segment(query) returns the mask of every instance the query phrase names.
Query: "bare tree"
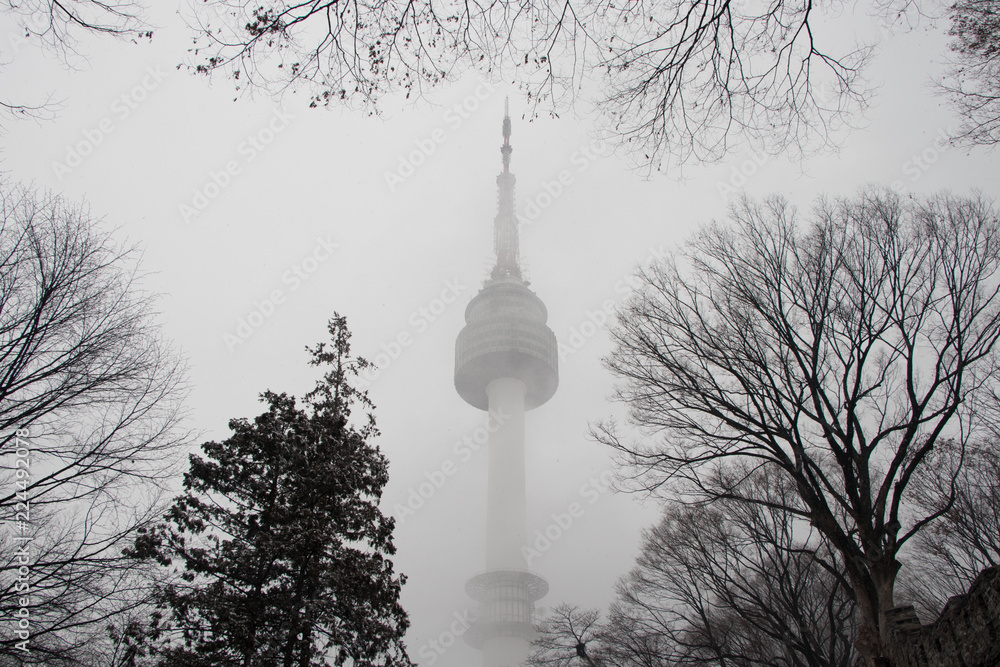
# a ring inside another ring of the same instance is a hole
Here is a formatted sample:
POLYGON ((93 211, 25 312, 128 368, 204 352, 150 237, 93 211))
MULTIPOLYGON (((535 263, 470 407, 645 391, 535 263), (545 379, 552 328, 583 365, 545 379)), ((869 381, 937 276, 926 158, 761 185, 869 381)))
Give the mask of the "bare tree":
POLYGON ((675 664, 758 666, 763 665, 849 667, 856 657, 851 646, 855 628, 855 606, 845 583, 837 554, 812 530, 783 509, 798 504, 795 491, 787 480, 763 467, 752 471, 746 465, 727 470, 728 484, 739 487, 741 495, 752 500, 720 500, 710 506, 670 504, 661 522, 646 534, 635 569, 619 583, 619 600, 613 608, 607 634, 614 638, 638 634, 657 639, 656 645, 672 644, 675 664))
POLYGON ((492 78, 512 77, 522 87, 536 114, 540 100, 550 101, 553 114, 581 91, 602 90, 592 98, 602 110, 608 126, 650 164, 720 159, 738 137, 771 154, 826 145, 832 126, 849 119, 865 104, 869 90, 859 75, 871 49, 865 45, 823 46, 814 29, 823 12, 809 0, 784 0, 759 6, 735 5, 728 0, 614 1, 536 0, 472 3, 413 0, 271 2, 249 5, 239 0, 214 0, 203 5, 197 24, 198 71, 222 71, 238 86, 277 91, 300 88, 309 94, 313 106, 334 103, 359 104, 372 112, 383 94, 402 90, 408 98, 472 68, 492 78))
POLYGON ((808 521, 839 556, 859 614, 858 652, 872 665, 891 660, 891 640, 883 612, 892 607, 901 547, 946 511, 944 507, 919 512, 912 504, 912 480, 927 464, 934 449, 948 437, 961 450, 982 431, 976 420, 977 399, 995 378, 994 347, 1000 332, 1000 241, 996 211, 984 199, 947 196, 905 203, 889 192, 866 192, 851 201, 819 202, 808 225, 800 225, 795 212, 779 197, 760 204, 745 199, 731 210, 732 225, 707 225, 672 257, 643 275, 644 287, 624 308, 613 336, 617 346, 606 363, 620 380, 618 395, 628 406, 631 421, 651 437, 633 443, 620 436, 613 422, 596 427, 597 435, 635 469, 639 487, 664 494, 695 492, 706 498, 758 502, 721 470, 723 462, 740 461, 783 474, 799 498, 778 508, 808 521))
MULTIPOLYGON (((68 65, 73 61, 80 35, 97 34, 137 39, 141 37, 152 38, 152 33, 141 17, 141 6, 134 0, 3 0, 0 10, 12 18, 18 31, 9 35, 7 40, 15 56, 24 44, 34 44, 59 57, 68 65)), ((0 97, 0 110, 10 116, 35 116, 48 115, 52 110, 51 100, 30 104, 15 101, 0 97)), ((5 61, 3 65, 10 65, 11 61, 5 61)))
POLYGON ((914 501, 922 513, 942 512, 942 516, 918 535, 913 545, 905 554, 909 572, 904 571, 901 583, 907 596, 921 608, 924 618, 931 620, 936 617, 950 597, 965 594, 978 575, 987 567, 1000 565, 1000 452, 995 438, 969 445, 963 453, 954 443, 946 442, 929 456, 929 464, 914 479, 914 501), (958 468, 957 477, 948 473, 958 468))
POLYGON ((788 481, 765 470, 750 472, 745 466, 727 472, 755 502, 721 500, 709 506, 671 502, 659 523, 645 533, 635 568, 619 582, 617 598, 604 625, 597 625, 597 613, 560 605, 547 619, 540 632, 532 662, 537 667, 657 667, 694 665, 851 667, 856 657, 851 645, 856 625, 855 606, 842 576, 838 556, 807 526, 784 511, 783 506, 798 502, 788 481))
POLYGON ((528 664, 532 667, 575 667, 581 664, 587 667, 601 667, 600 663, 590 654, 601 640, 599 621, 600 613, 596 610, 582 610, 577 606, 566 603, 560 603, 540 623, 528 664))
MULTIPOLYGON (((135 283, 135 250, 120 250, 81 207, 20 187, 3 184, 0 188, 0 449, 0 515, 9 527, 0 538, 0 608, 0 656, 32 659, 49 665, 74 664, 100 651, 109 626, 119 615, 143 601, 148 589, 139 563, 122 555, 137 530, 160 516, 159 494, 186 434, 178 428, 182 369, 155 326, 151 298, 142 294, 135 283), (27 645, 23 635, 8 631, 19 627, 29 633, 27 645)), ((96 658, 89 664, 109 664, 96 658)))
POLYGON ((994 145, 1000 142, 1000 5, 994 0, 958 0, 950 8, 952 26, 949 34, 955 37, 951 45, 953 57, 948 76, 942 85, 943 90, 952 100, 963 120, 955 138, 967 145, 994 145))

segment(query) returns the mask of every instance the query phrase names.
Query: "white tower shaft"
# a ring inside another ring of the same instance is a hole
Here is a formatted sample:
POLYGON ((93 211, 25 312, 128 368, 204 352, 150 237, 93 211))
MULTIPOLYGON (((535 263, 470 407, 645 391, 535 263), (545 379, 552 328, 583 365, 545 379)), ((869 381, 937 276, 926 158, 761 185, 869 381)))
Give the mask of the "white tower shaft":
POLYGON ((526 538, 526 505, 524 423, 526 385, 519 380, 512 378, 498 378, 487 385, 490 413, 503 421, 489 437, 489 457, 487 512, 487 543, 486 566, 488 570, 524 569, 525 563, 521 550, 526 538))

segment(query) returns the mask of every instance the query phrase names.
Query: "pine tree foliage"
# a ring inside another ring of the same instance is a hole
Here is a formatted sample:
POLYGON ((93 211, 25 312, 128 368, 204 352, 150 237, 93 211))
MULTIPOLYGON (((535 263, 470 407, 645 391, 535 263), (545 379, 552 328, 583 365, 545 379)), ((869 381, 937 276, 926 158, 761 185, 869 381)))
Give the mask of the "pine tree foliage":
POLYGON ((366 396, 348 385, 348 379, 367 363, 349 356, 349 335, 344 317, 335 316, 328 324, 333 343, 310 349, 312 365, 333 367, 299 405, 294 397, 267 391, 261 396, 268 409, 252 421, 242 418, 230 421, 231 436, 223 441, 203 444, 204 458, 192 454, 182 493, 167 513, 165 523, 136 542, 135 556, 155 558, 178 575, 160 588, 158 616, 150 634, 161 656, 159 665, 211 666, 306 665, 405 666, 410 664, 401 640, 409 621, 398 600, 404 577, 393 572, 393 520, 383 515, 377 506, 387 478, 387 460, 368 440, 378 434, 372 417, 359 429, 348 421, 352 403, 372 407, 366 396))

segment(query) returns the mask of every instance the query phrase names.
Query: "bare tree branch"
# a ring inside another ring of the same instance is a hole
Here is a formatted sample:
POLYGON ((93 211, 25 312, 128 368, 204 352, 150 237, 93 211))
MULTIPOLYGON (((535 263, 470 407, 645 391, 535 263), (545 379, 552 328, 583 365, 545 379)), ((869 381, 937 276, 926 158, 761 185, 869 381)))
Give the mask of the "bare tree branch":
MULTIPOLYGON (((79 58, 78 44, 81 37, 90 34, 107 35, 135 39, 152 37, 152 32, 141 16, 142 7, 134 0, 2 0, 0 10, 13 17, 19 32, 6 37, 15 56, 0 66, 16 66, 16 54, 25 45, 35 45, 59 58, 69 67, 79 58)), ((50 119, 56 110, 51 98, 33 103, 23 103, 11 100, 4 96, 0 101, 0 114, 16 119, 25 117, 50 119)))
POLYGON ((758 6, 734 5, 728 0, 637 0, 619 4, 611 0, 489 0, 485 2, 410 0, 273 2, 251 8, 236 0, 213 0, 195 18, 197 70, 206 73, 222 70, 241 89, 261 89, 273 93, 302 88, 315 105, 335 103, 355 104, 375 113, 381 96, 400 91, 408 98, 472 69, 488 77, 513 79, 525 93, 533 116, 543 109, 554 114, 582 94, 600 108, 607 126, 633 148, 641 164, 657 166, 723 158, 733 142, 747 142, 756 150, 773 154, 790 150, 809 151, 829 144, 833 128, 844 123, 867 104, 869 92, 860 75, 872 49, 856 45, 831 54, 821 46, 812 23, 821 15, 811 0, 786 0, 758 6))
MULTIPOLYGON (((151 316, 153 301, 138 290, 133 250, 121 250, 97 230, 85 209, 23 187, 0 184, 0 452, 0 516, 7 524, 0 551, 0 622, 11 628, 22 606, 31 613, 30 649, 53 665, 74 660, 107 645, 106 625, 144 600, 149 585, 143 578, 145 568, 122 556, 121 549, 131 543, 137 530, 157 519, 176 450, 187 441, 179 426, 183 368, 158 333, 151 316)), ((6 631, 0 639, 0 655, 17 656, 19 637, 6 631)))
POLYGON ((732 466, 722 475, 753 501, 723 500, 707 505, 669 503, 659 524, 646 531, 635 568, 619 581, 617 598, 604 625, 596 625, 598 613, 560 604, 541 627, 531 665, 539 667, 662 667, 685 665, 748 667, 778 666, 851 667, 856 659, 852 644, 856 628, 856 609, 838 556, 815 532, 780 507, 797 504, 796 491, 782 475, 766 467, 732 466))
POLYGON ((801 226, 795 213, 779 198, 760 204, 745 200, 732 209, 733 225, 708 225, 675 256, 642 276, 646 286, 621 313, 608 366, 621 381, 618 397, 628 405, 632 422, 658 439, 648 444, 625 442, 611 426, 597 427, 594 433, 642 475, 637 479, 648 492, 703 494, 707 497, 755 502, 720 474, 720 464, 735 460, 751 461, 781 471, 799 495, 784 511, 807 518, 841 558, 861 615, 859 649, 870 661, 888 653, 890 641, 883 614, 891 606, 901 547, 946 509, 910 513, 911 481, 945 439, 962 447, 983 430, 976 403, 995 381, 994 351, 1000 332, 1000 241, 996 211, 981 198, 938 197, 925 202, 904 203, 887 192, 866 192, 854 200, 818 204, 811 224, 801 226))
POLYGON ((911 571, 903 570, 901 584, 908 597, 921 607, 923 618, 934 619, 951 596, 964 595, 981 571, 991 566, 1000 565, 1000 456, 994 438, 969 446, 964 452, 953 443, 945 443, 930 456, 929 463, 913 480, 915 505, 922 514, 940 514, 940 518, 919 534, 905 556, 911 571))

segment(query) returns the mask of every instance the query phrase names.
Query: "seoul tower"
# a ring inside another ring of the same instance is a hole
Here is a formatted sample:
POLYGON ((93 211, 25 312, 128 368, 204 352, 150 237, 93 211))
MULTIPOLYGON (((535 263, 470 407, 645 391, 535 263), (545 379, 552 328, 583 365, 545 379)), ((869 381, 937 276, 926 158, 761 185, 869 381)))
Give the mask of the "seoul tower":
POLYGON ((509 169, 512 150, 510 143, 511 120, 505 103, 502 154, 503 171, 498 175, 499 209, 494 222, 495 264, 481 291, 471 301, 465 311, 466 324, 456 340, 455 386, 459 395, 476 409, 489 411, 494 425, 488 444, 486 571, 467 581, 466 592, 480 603, 479 619, 465 635, 467 642, 484 653, 484 667, 519 667, 525 663, 534 633, 533 604, 547 593, 548 585, 543 578, 527 570, 521 548, 527 543, 525 477, 525 412, 541 406, 553 396, 558 383, 557 345, 554 333, 546 326, 547 310, 541 299, 526 286, 519 264, 518 224, 514 212, 514 176, 509 169))

